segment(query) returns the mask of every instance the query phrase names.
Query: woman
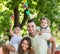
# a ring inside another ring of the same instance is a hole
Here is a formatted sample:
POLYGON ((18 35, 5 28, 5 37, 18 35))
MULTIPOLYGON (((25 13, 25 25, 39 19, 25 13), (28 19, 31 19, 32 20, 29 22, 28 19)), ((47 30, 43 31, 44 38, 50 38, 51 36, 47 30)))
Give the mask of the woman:
POLYGON ((31 47, 31 39, 28 37, 24 37, 21 41, 18 47, 18 54, 34 54, 34 53, 31 47))

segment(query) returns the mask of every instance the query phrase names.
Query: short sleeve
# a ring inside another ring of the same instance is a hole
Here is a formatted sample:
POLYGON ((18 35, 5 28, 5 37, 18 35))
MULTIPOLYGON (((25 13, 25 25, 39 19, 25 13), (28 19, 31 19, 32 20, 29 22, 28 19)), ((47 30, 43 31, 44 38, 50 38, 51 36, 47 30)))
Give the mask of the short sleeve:
POLYGON ((47 33, 43 33, 42 35, 44 39, 49 40, 51 38, 51 34, 47 33))
POLYGON ((46 31, 47 29, 50 33, 51 32, 50 27, 47 27, 46 31))

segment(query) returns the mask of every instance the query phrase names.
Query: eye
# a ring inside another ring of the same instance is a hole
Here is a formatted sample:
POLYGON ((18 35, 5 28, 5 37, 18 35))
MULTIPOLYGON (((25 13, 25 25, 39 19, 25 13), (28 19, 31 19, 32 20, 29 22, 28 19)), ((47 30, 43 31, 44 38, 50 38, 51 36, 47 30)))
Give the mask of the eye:
POLYGON ((20 29, 16 29, 19 31, 20 31, 20 29))
POLYGON ((34 25, 31 26, 34 27, 34 25))
POLYGON ((30 26, 27 27, 30 28, 30 26))

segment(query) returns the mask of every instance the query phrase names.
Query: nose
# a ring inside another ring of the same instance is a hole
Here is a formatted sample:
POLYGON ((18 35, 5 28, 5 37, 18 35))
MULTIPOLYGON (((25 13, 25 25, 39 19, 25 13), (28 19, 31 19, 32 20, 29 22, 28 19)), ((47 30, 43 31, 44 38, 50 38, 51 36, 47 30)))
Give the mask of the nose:
POLYGON ((31 30, 34 28, 30 27, 30 31, 31 30))
POLYGON ((24 44, 23 47, 26 47, 26 44, 24 44))

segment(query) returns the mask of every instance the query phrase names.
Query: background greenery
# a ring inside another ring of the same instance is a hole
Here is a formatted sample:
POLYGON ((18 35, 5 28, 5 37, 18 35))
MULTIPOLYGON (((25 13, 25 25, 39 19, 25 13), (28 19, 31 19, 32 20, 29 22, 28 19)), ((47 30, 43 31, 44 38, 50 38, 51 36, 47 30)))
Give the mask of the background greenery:
POLYGON ((58 45, 60 41, 59 38, 60 40, 60 0, 5 0, 0 0, 0 42, 3 43, 7 41, 5 40, 9 39, 6 37, 9 37, 9 32, 10 26, 9 28, 10 23, 14 24, 14 27, 19 26, 22 30, 22 36, 25 36, 28 32, 27 31, 27 27, 26 27, 28 19, 30 19, 29 15, 26 14, 26 12, 24 12, 25 10, 22 4, 23 3, 25 3, 27 1, 28 3, 28 9, 30 13, 30 14, 35 15, 33 14, 37 14, 36 18, 35 16, 34 19, 35 21, 37 26, 39 26, 40 23, 39 20, 40 17, 46 17, 50 19, 51 23, 50 28, 51 26, 51 32, 54 37, 55 37, 57 44, 58 45), (13 15, 15 16, 13 20, 12 18, 12 14, 13 15))

